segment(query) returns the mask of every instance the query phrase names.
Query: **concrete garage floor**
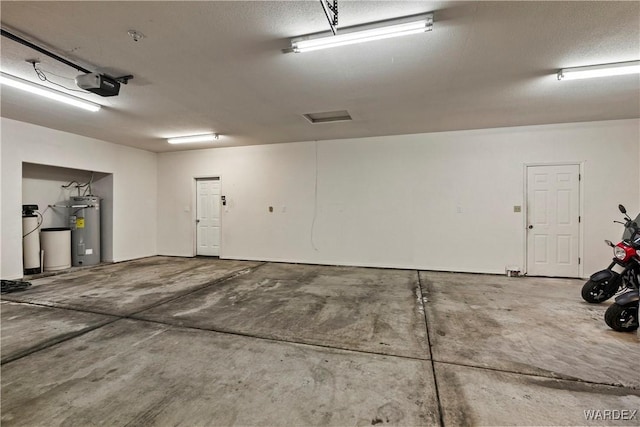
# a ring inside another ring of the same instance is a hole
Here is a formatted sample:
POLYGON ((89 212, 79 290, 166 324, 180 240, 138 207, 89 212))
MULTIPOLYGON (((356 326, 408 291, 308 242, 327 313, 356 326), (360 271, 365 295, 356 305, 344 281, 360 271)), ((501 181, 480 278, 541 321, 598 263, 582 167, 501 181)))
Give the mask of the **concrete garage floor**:
POLYGON ((640 408, 639 336, 609 331, 602 319, 607 304, 595 306, 581 302, 581 281, 378 269, 247 262, 199 258, 155 257, 36 279, 28 291, 3 295, 1 305, 1 421, 3 426, 64 425, 167 425, 196 426, 213 425, 264 426, 297 425, 639 425, 640 416, 632 413, 640 408), (599 411, 595 412, 596 420, 586 419, 584 411, 599 411))

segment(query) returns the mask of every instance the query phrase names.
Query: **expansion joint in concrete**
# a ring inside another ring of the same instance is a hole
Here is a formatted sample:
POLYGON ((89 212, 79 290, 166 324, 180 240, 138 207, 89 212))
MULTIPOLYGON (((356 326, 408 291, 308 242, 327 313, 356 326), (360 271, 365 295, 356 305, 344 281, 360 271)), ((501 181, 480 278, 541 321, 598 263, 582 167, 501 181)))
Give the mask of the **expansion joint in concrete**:
POLYGON ((165 299, 160 300, 153 304, 147 306, 142 309, 125 315, 120 317, 128 318, 157 307, 164 304, 178 300, 207 288, 253 272, 268 263, 267 262, 263 262, 253 267, 248 267, 241 270, 232 272, 226 275, 214 280, 192 288, 186 291, 165 299))
POLYGON ((17 354, 11 355, 0 361, 0 366, 23 358, 34 353, 41 351, 83 335, 122 319, 129 318, 134 315, 158 306, 184 297, 201 290, 251 272, 266 264, 266 262, 254 266, 233 272, 215 280, 193 288, 188 291, 160 301, 135 312, 124 315, 72 307, 56 304, 51 304, 43 302, 26 302, 3 297, 2 299, 11 302, 64 310, 111 316, 113 319, 73 332, 63 335, 37 345, 17 354))
POLYGON ((472 364, 468 364, 457 362, 451 362, 432 359, 431 360, 432 364, 438 363, 444 365, 455 366, 499 373, 519 375, 528 377, 577 383, 588 385, 607 387, 630 390, 640 390, 638 387, 624 385, 616 383, 608 383, 584 380, 579 378, 571 377, 550 373, 548 375, 524 372, 499 368, 495 368, 484 366, 480 366, 472 364))
POLYGON ((433 357, 433 349, 431 340, 429 332, 427 316, 426 312, 426 308, 424 304, 424 296, 422 288, 422 284, 420 276, 420 271, 416 271, 417 279, 418 283, 419 303, 421 305, 422 311, 424 318, 425 327, 426 331, 426 335, 428 343, 432 373, 434 381, 435 395, 437 402, 438 407, 439 423, 441 427, 444 427, 444 415, 439 391, 438 380, 434 362, 433 357))
POLYGON ((418 361, 428 361, 431 359, 396 354, 392 354, 358 349, 298 341, 252 334, 236 331, 217 328, 207 328, 174 324, 164 321, 154 319, 150 319, 134 316, 130 317, 122 317, 128 319, 156 324, 184 329, 194 330, 203 332, 216 333, 254 339, 267 341, 277 343, 281 343, 298 345, 308 347, 342 351, 362 354, 418 361))
POLYGON ((96 310, 92 310, 84 308, 72 306, 67 306, 63 304, 43 302, 33 301, 27 301, 15 299, 8 299, 3 296, 1 300, 17 304, 22 304, 35 306, 39 307, 52 308, 62 310, 81 312, 83 313, 100 315, 109 316, 120 318, 122 317, 122 315, 110 313, 111 312, 96 310))
MULTIPOLYGON (((114 318, 83 329, 60 336, 25 350, 19 353, 8 356, 0 361, 0 365, 4 365, 11 362, 18 360, 42 350, 47 349, 80 336, 120 320, 119 316, 114 318)), ((73 311, 73 309, 65 309, 69 310, 73 311)))

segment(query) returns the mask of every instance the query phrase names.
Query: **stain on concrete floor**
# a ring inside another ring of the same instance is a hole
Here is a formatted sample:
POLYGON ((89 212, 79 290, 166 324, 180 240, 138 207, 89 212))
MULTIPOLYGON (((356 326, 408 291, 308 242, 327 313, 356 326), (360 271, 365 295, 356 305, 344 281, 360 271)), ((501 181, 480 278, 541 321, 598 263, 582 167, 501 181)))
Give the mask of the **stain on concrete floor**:
POLYGON ((116 317, 37 306, 29 304, 0 301, 0 316, 2 327, 0 351, 2 363, 28 353, 43 346, 47 346, 74 335, 99 326, 116 319, 116 317))
POLYGON ((268 341, 131 320, 121 320, 67 342, 14 362, 3 368, 2 383, 2 424, 8 426, 41 424, 45 419, 49 425, 240 425, 371 425, 373 419, 382 419, 386 425, 435 425, 439 417, 429 362, 268 341))
POLYGON ((638 335, 610 332, 601 318, 607 305, 594 306, 583 303, 578 293, 583 281, 426 272, 391 270, 158 257, 92 268, 35 280, 31 290, 2 297, 2 425, 17 425, 495 425, 639 425, 636 420, 586 420, 584 410, 632 410, 640 407, 634 358, 638 348, 638 335))
POLYGON ((537 377, 440 363, 436 362, 435 366, 439 387, 439 394, 443 411, 444 424, 454 426, 469 425, 546 426, 609 425, 636 426, 640 420, 640 415, 636 415, 634 419, 630 419, 633 411, 640 408, 640 390, 537 377), (597 410, 627 411, 627 419, 623 420, 620 411, 618 420, 588 419, 589 415, 595 418, 597 410))
POLYGON ((422 306, 416 299, 418 280, 416 271, 282 264, 268 264, 246 275, 240 276, 139 314, 135 317, 185 326, 245 334, 294 342, 300 342, 340 348, 427 359, 429 352, 422 306))
POLYGON ((256 262, 195 258, 181 259, 170 257, 152 257, 121 263, 100 266, 93 269, 83 269, 65 274, 37 279, 32 281, 33 286, 25 292, 3 295, 4 300, 28 302, 65 308, 70 308, 108 314, 127 315, 141 310, 164 300, 215 281, 239 271, 256 267, 261 264, 256 262))
POLYGON ((434 360, 522 373, 640 388, 640 375, 628 375, 629 359, 623 355, 637 354, 640 342, 636 334, 614 332, 607 327, 603 319, 608 304, 593 305, 583 302, 580 296, 581 281, 527 278, 523 280, 485 275, 461 275, 437 273, 421 273, 422 284, 429 293, 429 301, 426 308, 434 360), (511 283, 515 284, 507 292, 496 292, 496 285, 506 288, 511 283), (462 283, 470 283, 467 288, 461 287, 462 283), (452 285, 451 280, 457 280, 458 285, 452 285))

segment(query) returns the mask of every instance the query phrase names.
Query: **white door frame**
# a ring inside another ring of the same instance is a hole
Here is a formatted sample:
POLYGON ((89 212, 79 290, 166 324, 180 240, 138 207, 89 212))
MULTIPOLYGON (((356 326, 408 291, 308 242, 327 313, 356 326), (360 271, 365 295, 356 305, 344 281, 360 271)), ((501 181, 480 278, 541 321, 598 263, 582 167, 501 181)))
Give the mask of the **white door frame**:
POLYGON ((579 166, 579 172, 580 176, 579 183, 579 214, 581 218, 579 225, 578 248, 580 261, 578 271, 579 277, 584 277, 584 232, 583 228, 584 220, 584 184, 585 179, 584 168, 584 161, 581 162, 576 161, 572 162, 543 162, 523 163, 523 217, 522 221, 523 225, 523 257, 524 275, 528 273, 528 183, 528 168, 539 166, 564 166, 575 165, 579 166))
MULTIPOLYGON (((192 181, 192 188, 191 203, 192 207, 191 211, 192 213, 191 217, 192 229, 192 255, 193 257, 197 256, 197 185, 197 181, 210 179, 213 180, 218 179, 220 183, 221 195, 223 183, 222 180, 222 175, 218 174, 209 174, 207 175, 201 175, 193 176, 192 181)), ((223 215, 225 209, 221 208, 220 215, 220 249, 219 258, 222 258, 223 244, 222 245, 223 215)))

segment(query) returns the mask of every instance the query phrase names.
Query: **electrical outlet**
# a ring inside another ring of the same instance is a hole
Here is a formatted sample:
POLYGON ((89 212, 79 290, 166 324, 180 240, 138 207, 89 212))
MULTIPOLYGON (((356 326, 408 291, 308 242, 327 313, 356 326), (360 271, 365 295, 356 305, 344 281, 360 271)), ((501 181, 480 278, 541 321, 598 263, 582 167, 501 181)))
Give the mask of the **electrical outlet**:
POLYGON ((513 208, 513 212, 516 213, 520 213, 521 211, 521 206, 517 205, 514 205, 513 208))

